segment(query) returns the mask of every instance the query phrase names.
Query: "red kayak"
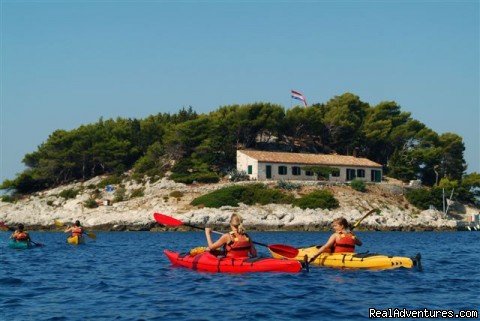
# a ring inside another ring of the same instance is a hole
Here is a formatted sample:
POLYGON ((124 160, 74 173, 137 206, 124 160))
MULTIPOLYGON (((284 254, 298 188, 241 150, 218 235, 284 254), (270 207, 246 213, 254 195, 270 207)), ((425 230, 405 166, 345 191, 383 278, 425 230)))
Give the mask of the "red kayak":
POLYGON ((189 254, 182 254, 164 249, 164 252, 173 265, 185 267, 193 270, 200 271, 218 273, 238 273, 261 272, 281 272, 298 273, 302 268, 300 262, 294 260, 266 258, 219 258, 208 252, 201 253, 193 256, 189 254))

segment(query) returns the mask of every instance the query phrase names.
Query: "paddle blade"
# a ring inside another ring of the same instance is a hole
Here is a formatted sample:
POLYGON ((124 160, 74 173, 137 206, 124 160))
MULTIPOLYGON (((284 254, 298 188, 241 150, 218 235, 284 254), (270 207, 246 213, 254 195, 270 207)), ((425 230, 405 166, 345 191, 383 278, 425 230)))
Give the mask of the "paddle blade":
POLYGON ((183 222, 172 217, 162 214, 158 213, 154 213, 154 220, 160 224, 167 226, 179 226, 183 225, 183 222))
POLYGON ((95 234, 92 232, 86 232, 85 234, 89 237, 93 239, 96 239, 96 234, 95 234))
POLYGON ((294 258, 298 255, 299 251, 299 250, 293 247, 281 244, 272 244, 267 247, 273 252, 282 256, 289 258, 294 258))
POLYGON ((63 227, 64 225, 64 223, 60 221, 55 219, 54 222, 55 226, 59 227, 63 227))

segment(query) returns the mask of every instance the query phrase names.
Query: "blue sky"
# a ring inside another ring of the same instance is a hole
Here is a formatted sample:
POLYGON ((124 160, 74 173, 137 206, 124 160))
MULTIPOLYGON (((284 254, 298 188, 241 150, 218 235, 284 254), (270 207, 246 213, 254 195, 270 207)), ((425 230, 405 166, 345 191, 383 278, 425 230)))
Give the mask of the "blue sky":
POLYGON ((3 1, 1 5, 1 102, 0 180, 11 179, 25 168, 21 162, 25 154, 33 151, 56 129, 70 129, 105 118, 126 117, 142 118, 160 112, 175 112, 182 107, 192 106, 197 112, 209 112, 223 105, 251 103, 258 101, 277 103, 289 108, 295 103, 290 98, 290 89, 302 91, 309 103, 325 102, 336 95, 351 92, 372 105, 387 100, 394 100, 417 119, 439 133, 454 132, 463 137, 466 147, 465 156, 469 172, 480 172, 479 1, 260 1, 179 1, 3 1))

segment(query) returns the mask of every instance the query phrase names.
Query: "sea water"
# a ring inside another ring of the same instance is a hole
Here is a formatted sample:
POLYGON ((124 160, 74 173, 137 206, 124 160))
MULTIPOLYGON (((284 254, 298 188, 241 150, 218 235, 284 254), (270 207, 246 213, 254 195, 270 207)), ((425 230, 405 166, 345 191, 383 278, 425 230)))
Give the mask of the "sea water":
MULTIPOLYGON (((470 310, 478 310, 480 301, 479 232, 357 232, 364 244, 357 252, 380 253, 401 256, 414 256, 418 251, 422 254, 423 271, 408 269, 376 271, 343 270, 312 267, 308 273, 288 274, 284 273, 230 274, 201 273, 172 266, 163 254, 164 248, 183 252, 200 245, 206 245, 203 232, 97 232, 97 241, 88 240, 86 245, 74 246, 65 243, 65 233, 31 232, 33 240, 44 243, 44 247, 25 250, 14 250, 7 247, 9 233, 1 232, 0 237, 0 320, 253 320, 367 320, 371 309, 391 309, 470 310)), ((322 232, 251 232, 253 240, 269 244, 281 243, 298 247, 320 244, 326 241, 330 233, 322 232)), ((267 249, 257 246, 260 255, 268 256, 267 249)))

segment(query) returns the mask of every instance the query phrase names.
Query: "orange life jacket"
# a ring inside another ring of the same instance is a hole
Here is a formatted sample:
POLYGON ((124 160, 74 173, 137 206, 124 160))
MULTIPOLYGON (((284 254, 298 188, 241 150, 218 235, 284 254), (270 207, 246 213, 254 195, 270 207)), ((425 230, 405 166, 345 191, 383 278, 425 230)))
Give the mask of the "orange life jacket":
POLYGON ((18 241, 24 241, 28 240, 28 233, 24 232, 16 232, 14 235, 15 240, 18 241))
POLYGON ((82 236, 83 232, 83 228, 81 227, 73 227, 72 232, 71 230, 72 236, 78 236, 78 237, 82 236))
POLYGON ((247 234, 238 234, 238 235, 234 232, 230 232, 230 236, 233 241, 225 245, 226 257, 235 258, 246 258, 248 257, 252 247, 252 243, 250 239, 247 234))
POLYGON ((354 252, 355 246, 355 241, 354 237, 350 234, 340 234, 344 236, 343 237, 341 236, 340 240, 335 242, 334 247, 334 253, 345 252, 354 252))

